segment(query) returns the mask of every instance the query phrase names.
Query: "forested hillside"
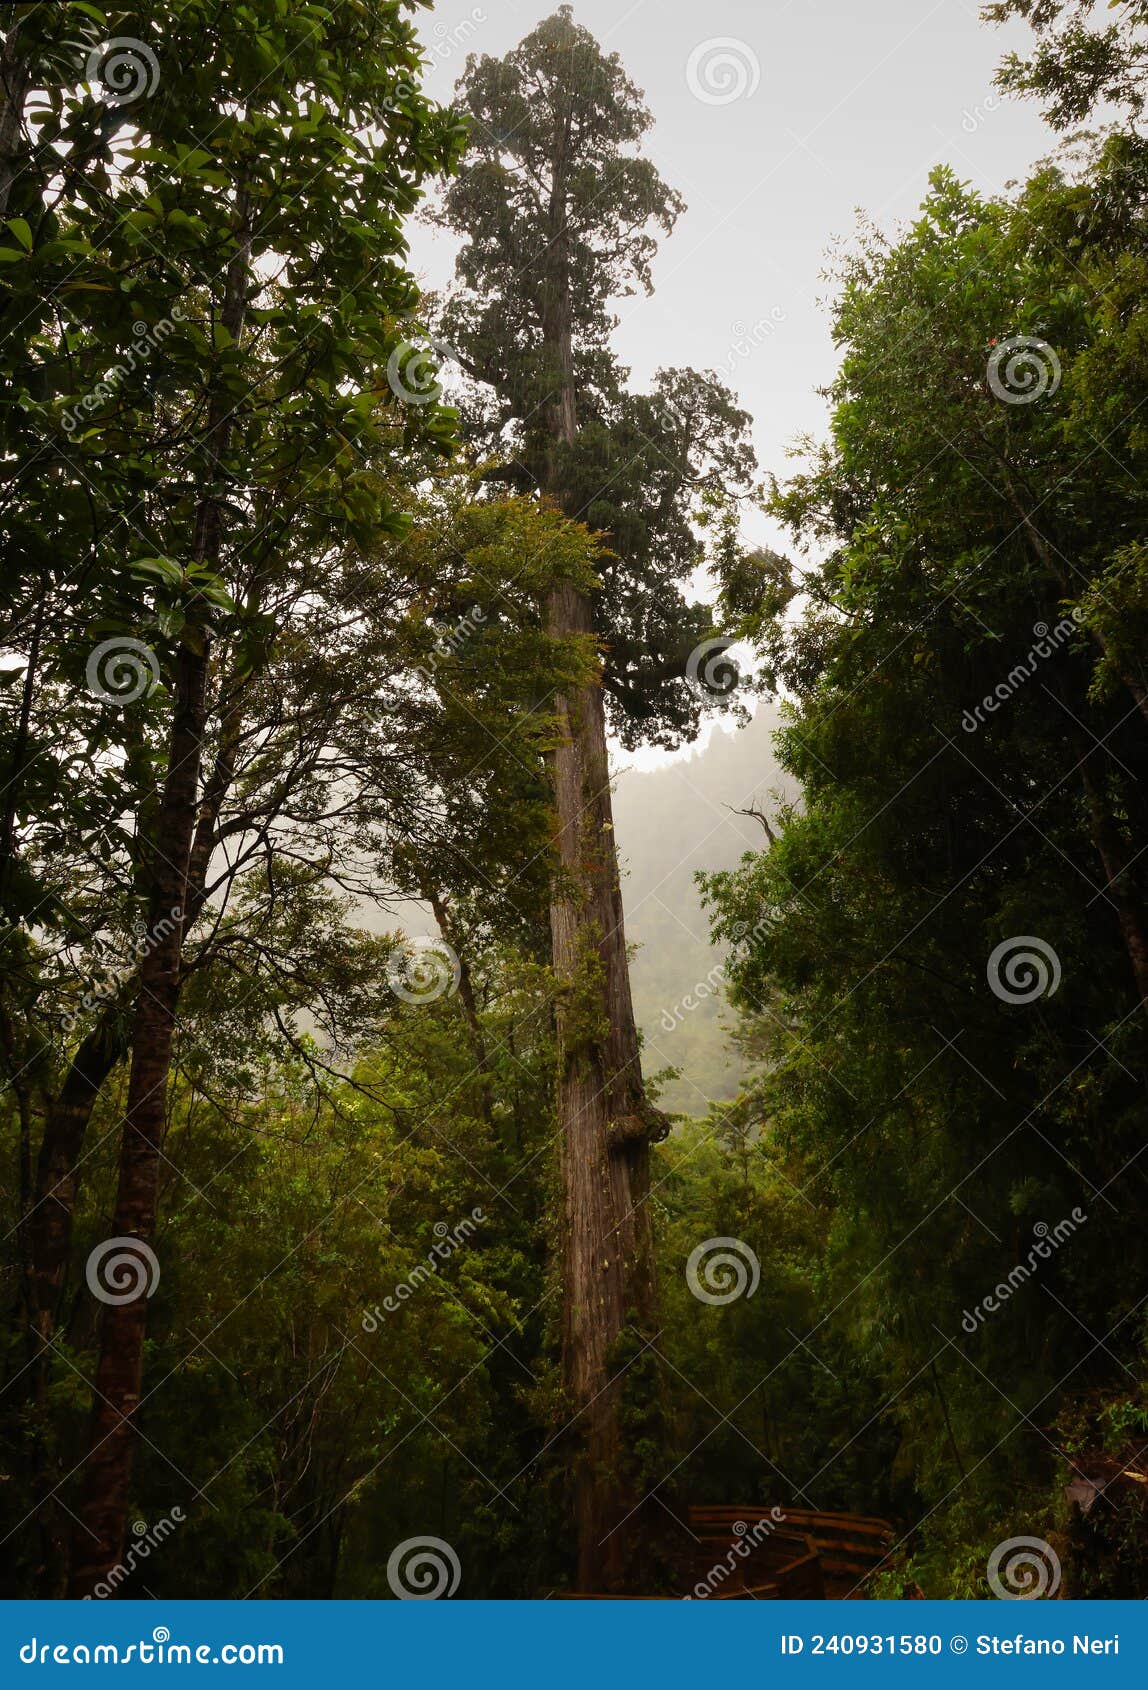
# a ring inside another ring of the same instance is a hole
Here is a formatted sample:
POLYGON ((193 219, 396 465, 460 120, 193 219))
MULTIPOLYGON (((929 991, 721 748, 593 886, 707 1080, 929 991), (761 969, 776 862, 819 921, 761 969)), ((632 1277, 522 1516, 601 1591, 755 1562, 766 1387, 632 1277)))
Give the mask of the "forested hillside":
MULTIPOLYGON (((994 94, 1044 114, 1045 160, 1006 190, 937 164, 913 220, 841 230, 821 286, 837 364, 821 435, 762 465, 731 363, 710 370, 679 327, 651 373, 622 357, 619 316, 651 295, 686 209, 642 88, 570 5, 523 17, 507 50, 459 52, 452 101, 427 96, 430 53, 470 43, 419 0, 155 0, 145 8, 21 0, 0 18, 0 1076, 0 1595, 47 1598, 1148 1597, 1148 144, 1143 133, 1148 0, 997 0, 976 27, 1007 30, 994 94), (421 293, 410 255, 415 224, 447 243, 450 285, 421 293)), ((695 135, 761 80, 753 44, 715 36, 677 67, 695 135)))
POLYGON ((771 814, 776 789, 797 790, 783 781, 772 747, 777 712, 763 704, 751 722, 737 730, 714 731, 703 749, 652 769, 624 768, 617 781, 615 812, 625 900, 627 938, 635 948, 631 971, 637 1020, 646 1040, 646 1065, 654 1072, 675 1067, 681 1077, 667 1081, 660 1095, 667 1108, 690 1116, 705 1115, 708 1102, 733 1098, 742 1082, 743 1064, 733 1037, 737 1025, 728 1005, 725 975, 726 944, 715 944, 696 878, 700 872, 734 868, 744 853, 759 850, 764 836, 759 820, 739 812, 762 806, 771 814))

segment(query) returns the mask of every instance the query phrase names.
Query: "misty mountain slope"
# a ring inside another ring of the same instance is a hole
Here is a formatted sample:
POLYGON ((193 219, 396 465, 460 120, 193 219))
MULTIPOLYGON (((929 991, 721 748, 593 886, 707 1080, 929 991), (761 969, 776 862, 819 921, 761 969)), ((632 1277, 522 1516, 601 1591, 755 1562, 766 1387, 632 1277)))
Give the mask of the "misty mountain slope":
POLYGON ((636 1016, 645 1038, 644 1068, 648 1076, 671 1065, 682 1070, 680 1078, 668 1085, 661 1101, 670 1109, 700 1116, 709 1101, 732 1098, 740 1083, 740 1059, 725 1030, 733 1022, 721 982, 724 948, 712 945, 694 873, 733 867, 747 850, 759 850, 765 841, 759 823, 727 810, 755 803, 772 811, 767 794, 783 784, 771 746, 777 713, 763 705, 748 726, 734 734, 715 730, 706 748, 653 771, 624 770, 617 779, 614 808, 616 832, 622 866, 627 938, 634 951, 631 974, 636 1016))

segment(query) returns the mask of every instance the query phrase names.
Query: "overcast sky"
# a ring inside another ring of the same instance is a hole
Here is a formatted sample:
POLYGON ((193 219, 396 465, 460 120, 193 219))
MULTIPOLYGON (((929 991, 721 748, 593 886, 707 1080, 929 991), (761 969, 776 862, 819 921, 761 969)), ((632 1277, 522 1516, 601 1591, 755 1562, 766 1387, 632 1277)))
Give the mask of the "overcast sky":
MULTIPOLYGON (((656 122, 646 145, 665 179, 685 196, 688 208, 655 264, 655 295, 623 302, 616 343, 640 386, 663 363, 718 369, 755 419, 755 439, 762 468, 783 472, 786 446, 802 431, 821 432, 826 409, 817 392, 836 368, 821 273, 834 238, 851 236, 859 207, 887 228, 914 215, 935 164, 947 162, 984 191, 999 190, 1052 148, 1035 106, 996 95, 992 73, 1005 48, 1031 40, 1024 26, 999 30, 980 23, 976 0, 649 0, 574 0, 574 17, 619 57, 646 97, 656 122)), ((469 52, 502 55, 557 6, 540 0, 439 0, 417 25, 433 61, 427 88, 447 100, 469 52)), ((420 229, 413 239, 413 263, 430 286, 450 280, 450 250, 420 229)), ((763 519, 751 521, 754 539, 770 536, 763 519)))

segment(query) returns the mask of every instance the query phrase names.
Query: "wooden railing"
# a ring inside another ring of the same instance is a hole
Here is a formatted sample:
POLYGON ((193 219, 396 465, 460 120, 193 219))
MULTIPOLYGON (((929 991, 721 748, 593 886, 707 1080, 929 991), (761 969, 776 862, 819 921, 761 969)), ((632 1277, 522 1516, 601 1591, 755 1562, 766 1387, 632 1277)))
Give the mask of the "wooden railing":
POLYGON ((689 1508, 689 1526, 698 1542, 691 1559, 698 1581, 710 1584, 710 1594, 726 1598, 750 1594, 769 1596, 776 1585, 776 1596, 839 1599, 856 1594, 866 1578, 881 1566, 893 1541, 895 1529, 885 1520, 867 1516, 789 1508, 774 1509, 766 1505, 708 1505, 689 1508))

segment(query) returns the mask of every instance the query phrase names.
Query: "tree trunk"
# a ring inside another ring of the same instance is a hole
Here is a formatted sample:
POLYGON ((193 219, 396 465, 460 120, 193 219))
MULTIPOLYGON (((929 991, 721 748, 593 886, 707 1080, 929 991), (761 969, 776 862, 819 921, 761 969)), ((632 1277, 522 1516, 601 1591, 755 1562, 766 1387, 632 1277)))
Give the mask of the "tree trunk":
MULTIPOLYGON (((13 1085, 20 1107, 21 1136, 20 1245, 28 1370, 22 1385, 30 1403, 28 1457, 41 1548, 36 1573, 39 1594, 47 1599, 63 1596, 67 1573, 67 1529, 55 1493, 58 1471, 48 1433, 49 1356, 55 1333, 59 1295, 70 1250, 76 1162, 94 1099, 115 1058, 105 1050, 110 1018, 105 1016, 76 1052, 57 1097, 48 1099, 42 1142, 33 1168, 30 1102, 17 1074, 23 1058, 13 1068, 13 1085)), ((0 833, 0 909, 7 909, 8 877, 16 862, 19 795, 28 757, 33 706, 47 602, 46 588, 37 599, 0 833)), ((0 158, 9 159, 7 119, 13 109, 9 98, 1 124, 0 158)), ((3 82, 10 85, 6 51, 3 82)), ((6 1033, 6 1049, 11 1050, 11 1037, 6 1033)))
POLYGON ((17 20, 7 27, 6 38, 0 58, 0 218, 7 215, 12 186, 18 174, 23 113, 31 78, 29 62, 20 54, 18 40, 23 24, 17 20))
MULTIPOLYGON (((160 1160, 180 982, 183 940, 192 890, 189 881, 197 838, 199 784, 207 706, 208 637, 205 628, 194 641, 187 630, 175 666, 175 698, 163 795, 154 839, 147 950, 141 961, 113 1236, 140 1240, 149 1251, 154 1236, 160 1160)), ((134 1418, 142 1381, 149 1270, 131 1300, 107 1304, 103 1316, 89 1452, 85 1466, 73 1553, 72 1595, 87 1597, 120 1560, 126 1528, 135 1448, 134 1418)), ((230 435, 232 403, 222 392, 212 394, 205 440, 208 460, 204 493, 197 508, 193 552, 196 562, 217 564, 221 555, 223 458, 230 435)), ((237 196, 236 248, 228 266, 220 320, 237 347, 242 339, 250 264, 249 205, 242 185, 237 196)))
MULTIPOLYGON (((638 1572, 633 1546, 639 1521, 629 1517, 637 1502, 619 1422, 623 1391, 618 1343, 629 1326, 635 1358, 652 1335, 657 1298, 648 1208, 650 1141, 665 1136, 669 1123, 645 1099, 631 996, 613 823, 603 701, 600 684, 591 683, 559 699, 560 742, 552 758, 560 877, 551 908, 553 961, 558 984, 558 1111, 563 1191, 563 1371, 571 1407, 580 1417, 585 1449, 575 1480, 579 1587, 590 1592, 624 1589, 638 1572)), ((550 630, 557 637, 592 634, 590 605, 584 594, 562 587, 550 600, 550 630)))
MULTIPOLYGON (((75 1052, 57 1096, 50 1101, 38 1155, 29 1228, 35 1294, 32 1318, 41 1350, 51 1342, 55 1329, 61 1288, 70 1257, 72 1226, 77 1184, 76 1174, 90 1117, 101 1088, 129 1048, 121 1029, 125 1014, 125 1001, 138 995, 139 976, 129 979, 118 998, 106 1005, 98 1021, 75 1052)), ((242 725, 241 705, 247 689, 235 687, 220 712, 219 745, 198 813, 187 878, 184 931, 202 909, 216 826, 231 782, 242 725)))
POLYGON ((35 1297, 35 1325, 42 1346, 50 1343, 55 1330, 60 1292, 70 1254, 72 1223, 76 1191, 76 1169, 91 1112, 100 1089, 125 1050, 116 1028, 123 1009, 117 1004, 109 1007, 76 1051, 57 1096, 50 1102, 37 1160, 30 1231, 35 1297))
MULTIPOLYGON (((206 655, 182 647, 176 666, 176 697, 167 774, 155 840, 155 861, 148 930, 150 948, 141 960, 113 1237, 138 1239, 148 1252, 154 1238, 160 1152, 164 1130, 179 981, 189 856, 196 814, 206 686, 206 655)), ((145 1256, 138 1290, 130 1301, 106 1304, 103 1312, 89 1452, 85 1465, 73 1551, 72 1596, 87 1597, 121 1559, 126 1528, 135 1441, 133 1418, 140 1396, 147 1303, 154 1277, 145 1256)))
MULTIPOLYGON (((557 1103, 563 1194, 563 1377, 582 1447, 574 1478, 579 1589, 608 1592, 632 1588, 641 1581, 640 1498, 620 1421, 628 1369, 620 1354, 620 1341, 629 1328, 629 1356, 635 1360, 653 1336, 656 1290, 648 1208, 650 1142, 667 1133, 669 1122, 645 1098, 631 994, 613 819, 603 691, 598 677, 556 699, 560 741, 552 755, 558 874, 551 905, 552 957, 557 983, 558 1086, 557 1103)), ((550 393, 543 410, 549 444, 539 479, 544 492, 570 513, 562 460, 576 439, 577 417, 572 345, 567 214, 568 123, 556 125, 550 216, 549 262, 543 307, 543 352, 550 393)), ((548 604, 548 631, 555 640, 596 640, 591 599, 568 584, 554 589, 548 604)))

